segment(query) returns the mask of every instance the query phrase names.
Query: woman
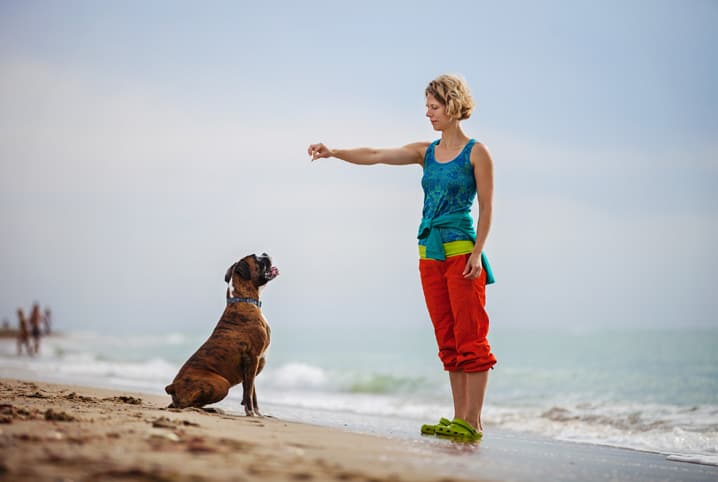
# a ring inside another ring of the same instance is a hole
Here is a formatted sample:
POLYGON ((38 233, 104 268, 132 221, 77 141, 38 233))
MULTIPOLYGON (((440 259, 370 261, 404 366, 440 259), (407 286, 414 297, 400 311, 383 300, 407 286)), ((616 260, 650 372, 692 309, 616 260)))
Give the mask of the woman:
POLYGON ((468 441, 479 441, 482 435, 481 413, 488 380, 488 371, 496 362, 486 338, 490 322, 485 311, 485 285, 494 282, 490 267, 482 252, 491 225, 493 189, 493 165, 491 157, 485 146, 468 137, 459 124, 471 115, 474 103, 465 82, 456 76, 442 75, 430 82, 425 91, 427 115, 435 131, 442 132, 438 141, 412 143, 399 148, 383 149, 364 148, 346 149, 330 149, 321 143, 309 145, 308 152, 312 160, 333 157, 359 165, 385 164, 396 165, 420 164, 423 168, 422 186, 425 194, 422 220, 419 229, 420 274, 426 303, 435 331, 441 361, 449 374, 454 406, 453 421, 443 418, 437 424, 422 425, 421 433, 444 435, 468 441), (478 195, 479 217, 475 232, 470 212, 475 195, 478 195))

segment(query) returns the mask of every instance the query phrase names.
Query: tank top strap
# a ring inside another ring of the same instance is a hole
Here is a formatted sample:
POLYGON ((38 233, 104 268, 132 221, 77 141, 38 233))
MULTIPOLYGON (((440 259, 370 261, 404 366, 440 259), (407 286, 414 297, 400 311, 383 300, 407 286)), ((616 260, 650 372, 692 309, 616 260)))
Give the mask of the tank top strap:
POLYGON ((466 144, 464 148, 464 151, 470 156, 471 151, 474 145, 477 141, 475 139, 471 138, 466 144))
POLYGON ((428 160, 431 159, 435 160, 435 155, 434 151, 437 144, 439 143, 440 139, 436 139, 438 140, 433 141, 427 148, 425 152, 424 161, 424 166, 426 166, 428 160))
POLYGON ((475 139, 471 138, 466 144, 463 149, 462 151, 462 155, 466 161, 470 163, 471 162, 470 158, 472 149, 474 145, 475 145, 477 141, 475 139))

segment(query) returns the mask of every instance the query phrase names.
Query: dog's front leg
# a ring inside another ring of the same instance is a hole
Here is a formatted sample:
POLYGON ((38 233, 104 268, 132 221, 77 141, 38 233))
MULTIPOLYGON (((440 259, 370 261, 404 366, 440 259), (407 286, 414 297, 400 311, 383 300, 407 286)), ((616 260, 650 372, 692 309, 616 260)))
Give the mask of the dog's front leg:
MULTIPOLYGON (((255 414, 258 416, 262 416, 259 410, 257 401, 256 386, 253 386, 252 397, 255 414)), ((266 362, 265 357, 262 356, 259 360, 257 369, 256 374, 257 376, 261 372, 264 367, 266 362)))
POLYGON ((256 403, 256 396, 254 388, 254 382, 258 367, 258 360, 245 353, 242 355, 242 359, 243 387, 243 396, 242 403, 245 408, 245 412, 247 416, 254 416, 259 414, 255 411, 256 403))
POLYGON ((257 386, 254 386, 252 392, 252 397, 254 412, 256 416, 262 416, 262 415, 259 410, 257 402, 256 387, 257 386))

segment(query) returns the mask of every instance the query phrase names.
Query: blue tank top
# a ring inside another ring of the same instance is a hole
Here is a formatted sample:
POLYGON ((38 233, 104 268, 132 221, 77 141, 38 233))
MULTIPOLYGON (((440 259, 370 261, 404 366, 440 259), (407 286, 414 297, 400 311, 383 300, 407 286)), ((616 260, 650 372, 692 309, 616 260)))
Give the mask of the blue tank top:
MULTIPOLYGON (((470 160, 471 149, 476 142, 474 139, 470 139, 459 154, 451 161, 444 163, 437 162, 435 156, 435 146, 439 144, 439 140, 433 142, 426 150, 424 158, 423 176, 421 181, 424 194, 423 218, 430 219, 443 215, 466 212, 470 213, 476 194, 476 185, 473 167, 470 160)), ((460 231, 449 228, 442 228, 440 232, 443 243, 470 239, 460 231)), ((421 239, 418 244, 425 245, 427 239, 421 239)))

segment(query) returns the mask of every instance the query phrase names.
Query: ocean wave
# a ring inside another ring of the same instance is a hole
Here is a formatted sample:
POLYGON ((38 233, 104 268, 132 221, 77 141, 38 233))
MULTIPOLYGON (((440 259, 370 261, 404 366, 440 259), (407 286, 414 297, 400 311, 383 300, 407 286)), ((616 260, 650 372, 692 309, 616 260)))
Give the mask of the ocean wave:
POLYGON ((308 364, 296 362, 289 362, 275 369, 265 368, 265 373, 261 374, 263 380, 266 380, 269 385, 273 386, 291 388, 303 387, 306 388, 318 388, 327 386, 329 378, 328 374, 321 368, 308 364))
POLYGON ((156 347, 164 345, 180 345, 192 341, 196 341, 196 337, 177 332, 173 332, 157 335, 129 335, 123 336, 103 334, 99 333, 84 331, 85 332, 75 332, 65 335, 52 336, 44 339, 44 343, 48 343, 52 345, 62 345, 75 347, 86 350, 88 346, 101 350, 113 347, 156 347))
POLYGON ((674 457, 693 457, 701 463, 715 465, 718 458, 718 406, 683 406, 629 403, 605 403, 597 404, 588 402, 569 406, 525 407, 488 406, 485 412, 485 418, 500 427, 515 431, 538 434, 560 440, 609 446, 652 452, 674 457))
POLYGON ((356 380, 350 383, 346 388, 350 393, 366 393, 370 394, 415 393, 426 384, 426 379, 419 377, 404 377, 373 373, 358 376, 356 380))
MULTIPOLYGON (((107 336, 80 333, 69 336, 54 336, 43 339, 40 353, 32 357, 16 355, 14 343, 0 343, 0 357, 4 371, 18 370, 36 374, 40 379, 52 379, 62 382, 75 382, 96 383, 112 379, 115 385, 146 386, 154 385, 162 386, 174 377, 179 365, 160 356, 135 355, 133 360, 132 354, 126 353, 122 359, 122 353, 126 352, 127 342, 107 336), (106 350, 108 346, 119 346, 117 351, 106 350)), ((173 343, 170 339, 164 337, 160 343, 173 343)))
POLYGON ((415 377, 373 372, 365 372, 354 370, 328 370, 314 365, 297 362, 289 362, 274 368, 268 368, 262 375, 262 383, 275 388, 294 388, 330 390, 341 392, 357 394, 400 394, 417 393, 425 389, 428 382, 425 377, 415 377))
POLYGON ((713 465, 718 466, 718 455, 669 455, 665 458, 668 460, 680 462, 701 464, 708 465, 713 465))
POLYGON ((541 413, 540 417, 553 421, 563 423, 581 422, 596 425, 611 427, 621 430, 636 432, 644 432, 656 430, 667 430, 681 426, 690 426, 694 430, 703 432, 718 431, 718 414, 715 407, 699 406, 684 407, 649 404, 593 404, 587 403, 568 408, 555 406, 541 413))

